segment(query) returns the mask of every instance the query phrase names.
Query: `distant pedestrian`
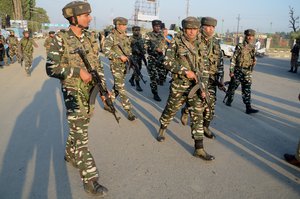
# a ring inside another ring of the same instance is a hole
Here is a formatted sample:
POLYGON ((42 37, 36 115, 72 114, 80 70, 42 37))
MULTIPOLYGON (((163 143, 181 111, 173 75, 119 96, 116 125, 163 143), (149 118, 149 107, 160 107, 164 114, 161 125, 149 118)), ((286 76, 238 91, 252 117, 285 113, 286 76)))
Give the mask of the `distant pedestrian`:
POLYGON ((290 53, 291 51, 291 60, 290 65, 291 63, 291 69, 287 72, 290 72, 297 73, 298 63, 299 54, 300 46, 300 38, 298 39, 296 39, 296 43, 295 44, 291 50, 290 53))

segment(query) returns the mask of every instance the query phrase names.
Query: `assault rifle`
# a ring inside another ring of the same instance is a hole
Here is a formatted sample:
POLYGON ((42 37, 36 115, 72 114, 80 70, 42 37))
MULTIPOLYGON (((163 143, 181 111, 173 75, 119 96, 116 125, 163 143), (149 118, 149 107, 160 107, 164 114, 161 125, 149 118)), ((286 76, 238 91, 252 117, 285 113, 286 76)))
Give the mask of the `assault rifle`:
POLYGON ((106 87, 102 86, 102 81, 103 81, 95 69, 92 68, 87 58, 86 52, 81 48, 76 48, 74 51, 74 53, 78 53, 84 64, 87 70, 92 76, 93 81, 97 84, 96 85, 90 95, 90 104, 94 104, 95 102, 96 96, 99 91, 100 95, 105 97, 105 100, 104 100, 111 110, 111 112, 114 116, 117 122, 119 123, 120 117, 117 117, 116 112, 116 110, 110 97, 109 98, 109 93, 106 87), (98 92, 93 92, 93 91, 97 91, 98 92))
POLYGON ((231 91, 233 86, 234 86, 235 78, 233 75, 230 80, 231 81, 226 81, 224 84, 225 86, 228 85, 228 90, 227 88, 226 94, 223 100, 223 103, 225 103, 227 98, 228 98, 229 93, 230 89, 231 91))
POLYGON ((192 98, 198 91, 203 92, 205 93, 205 97, 204 100, 208 107, 210 114, 209 113, 210 117, 211 120, 213 116, 212 111, 212 103, 210 99, 210 94, 209 94, 207 86, 204 85, 201 72, 198 70, 195 69, 197 68, 193 65, 191 60, 189 56, 187 55, 185 56, 189 64, 196 74, 198 82, 197 84, 193 86, 193 87, 190 91, 188 95, 188 98, 192 98))
MULTIPOLYGON (((144 80, 143 76, 140 71, 138 64, 132 59, 132 56, 127 55, 120 44, 117 45, 118 47, 121 51, 123 55, 127 57, 129 61, 127 62, 126 63, 130 66, 128 67, 133 69, 135 74, 136 74, 140 77, 144 84, 146 84, 146 82, 148 81, 144 80)), ((144 57, 145 61, 147 60, 144 57)), ((144 62, 145 64, 148 62, 144 62)))

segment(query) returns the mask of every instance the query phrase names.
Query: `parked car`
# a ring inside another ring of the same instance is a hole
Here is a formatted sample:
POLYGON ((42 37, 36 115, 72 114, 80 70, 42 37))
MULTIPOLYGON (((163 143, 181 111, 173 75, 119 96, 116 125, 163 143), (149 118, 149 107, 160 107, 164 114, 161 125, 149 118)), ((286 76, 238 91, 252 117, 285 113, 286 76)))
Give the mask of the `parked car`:
POLYGON ((220 43, 220 45, 222 52, 223 56, 230 57, 232 57, 235 49, 235 46, 230 45, 222 43, 220 43))
POLYGON ((33 34, 33 38, 43 38, 44 37, 43 33, 35 32, 33 34))

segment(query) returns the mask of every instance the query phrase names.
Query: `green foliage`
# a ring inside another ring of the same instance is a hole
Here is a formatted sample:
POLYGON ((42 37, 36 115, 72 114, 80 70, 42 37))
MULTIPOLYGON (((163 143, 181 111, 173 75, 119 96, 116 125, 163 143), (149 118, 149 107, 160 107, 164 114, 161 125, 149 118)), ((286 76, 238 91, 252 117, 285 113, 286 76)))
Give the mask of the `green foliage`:
POLYGON ((12 1, 10 0, 1 0, 0 3, 0 17, 1 17, 3 21, 3 23, 6 15, 6 14, 12 17, 10 18, 13 18, 13 8, 12 1))
POLYGON ((291 39, 294 39, 292 40, 296 39, 300 39, 300 30, 296 31, 298 32, 291 32, 291 39))

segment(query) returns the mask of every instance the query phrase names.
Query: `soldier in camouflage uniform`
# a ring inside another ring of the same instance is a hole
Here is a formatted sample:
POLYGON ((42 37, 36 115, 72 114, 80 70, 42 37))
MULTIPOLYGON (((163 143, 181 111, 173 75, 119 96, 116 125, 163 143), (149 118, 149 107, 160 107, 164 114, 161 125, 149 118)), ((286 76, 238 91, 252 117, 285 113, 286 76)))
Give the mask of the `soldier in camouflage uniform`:
POLYGON ((103 66, 100 61, 99 56, 99 47, 95 37, 91 37, 91 33, 86 30, 92 18, 90 15, 91 8, 89 3, 80 1, 73 1, 65 6, 62 10, 64 17, 69 21, 70 26, 67 30, 58 32, 53 38, 47 58, 46 71, 49 76, 59 79, 61 83, 63 96, 66 108, 66 113, 70 131, 66 144, 65 155, 65 161, 71 163, 74 167, 78 169, 86 192, 90 194, 104 196, 109 190, 98 183, 99 174, 93 157, 88 147, 88 127, 90 122, 90 118, 93 108, 89 103, 89 93, 95 84, 92 80, 92 75, 88 73, 84 64, 79 55, 73 51, 79 47, 86 51, 88 60, 101 77, 103 86, 106 87, 103 66))
MULTIPOLYGON (((132 29, 133 35, 131 38, 131 39, 132 59, 135 65, 136 64, 138 67, 139 73, 141 73, 142 65, 143 58, 146 52, 145 53, 144 45, 144 41, 140 33, 140 27, 138 26, 133 26, 132 29)), ((136 86, 136 90, 139 91, 143 91, 141 87, 140 86, 140 76, 134 71, 129 81, 130 82, 132 86, 136 86)))
POLYGON ((166 78, 166 70, 163 64, 164 56, 164 51, 166 47, 165 40, 164 36, 161 31, 161 26, 162 22, 159 20, 153 20, 152 23, 153 30, 152 32, 148 32, 145 36, 145 49, 147 50, 148 56, 148 65, 147 69, 150 79, 151 83, 150 84, 151 90, 154 96, 154 100, 158 101, 162 101, 161 100, 158 94, 157 83, 160 85, 163 85, 163 83, 166 78))
MULTIPOLYGON (((219 42, 215 36, 214 37, 215 27, 217 24, 217 20, 213 18, 209 17, 203 17, 201 20, 201 44, 202 48, 200 50, 201 55, 203 60, 209 71, 209 80, 207 85, 210 99, 211 103, 211 108, 206 103, 206 107, 204 110, 204 122, 203 120, 204 134, 205 136, 211 139, 215 138, 215 134, 210 131, 209 126, 212 119, 214 115, 216 102, 216 97, 217 85, 220 89, 224 88, 223 79, 224 75, 223 58, 219 42)), ((188 111, 186 107, 182 111, 181 121, 185 125, 187 124, 188 116, 188 111)))
POLYGON ((231 106, 233 99, 235 91, 238 87, 240 83, 242 87, 242 95, 243 101, 246 106, 246 113, 249 114, 258 112, 258 110, 251 108, 251 94, 252 74, 253 68, 256 64, 255 51, 255 47, 253 44, 255 36, 255 31, 251 29, 244 30, 245 37, 244 41, 236 46, 234 54, 231 60, 230 69, 230 77, 233 78, 230 82, 227 93, 225 98, 227 98, 226 102, 225 102, 227 106, 231 106))
POLYGON ((53 31, 49 31, 49 36, 45 39, 44 46, 46 49, 46 54, 48 54, 50 47, 50 45, 54 36, 55 32, 53 31))
POLYGON ((126 94, 125 87, 125 77, 127 69, 126 66, 126 62, 128 62, 128 58, 131 54, 130 41, 126 33, 127 26, 128 20, 122 17, 116 17, 113 21, 115 28, 106 38, 104 44, 104 52, 105 56, 109 58, 110 62, 110 68, 114 79, 114 83, 112 95, 114 99, 120 94, 121 103, 125 111, 127 112, 128 116, 127 118, 131 121, 135 120, 136 118, 132 111, 132 106, 126 94))
POLYGON ((188 98, 188 95, 195 84, 206 84, 208 80, 208 70, 204 66, 201 60, 200 47, 201 41, 199 33, 200 21, 194 17, 188 17, 182 21, 183 33, 179 33, 172 41, 169 48, 167 49, 164 63, 167 69, 172 73, 173 79, 170 88, 170 93, 164 110, 159 120, 161 125, 158 134, 157 140, 161 142, 165 140, 165 132, 167 127, 174 117, 176 113, 184 103, 188 104, 189 112, 191 116, 191 133, 195 143, 195 147, 194 156, 201 158, 208 161, 213 160, 213 156, 208 154, 204 149, 203 144, 203 117, 205 92, 201 91, 188 98), (202 82, 198 82, 198 78, 197 75, 202 75, 202 82))
POLYGON ((10 62, 12 65, 15 61, 14 58, 16 55, 16 58, 19 62, 19 58, 18 49, 19 42, 17 38, 18 37, 15 37, 14 31, 10 31, 10 34, 6 41, 7 45, 8 43, 9 51, 10 62))
POLYGON ((35 41, 31 38, 29 38, 29 31, 24 31, 23 33, 24 37, 22 38, 20 42, 21 60, 24 60, 25 64, 25 71, 28 77, 31 73, 30 70, 33 60, 33 47, 35 47, 37 48, 38 46, 35 41))
POLYGON ((0 29, 0 40, 3 46, 3 48, 4 49, 0 50, 0 58, 1 56, 0 63, 2 67, 2 62, 3 60, 5 64, 6 63, 8 63, 4 61, 5 59, 6 56, 5 55, 6 51, 4 45, 6 44, 6 40, 4 36, 3 37, 2 33, 0 29))

